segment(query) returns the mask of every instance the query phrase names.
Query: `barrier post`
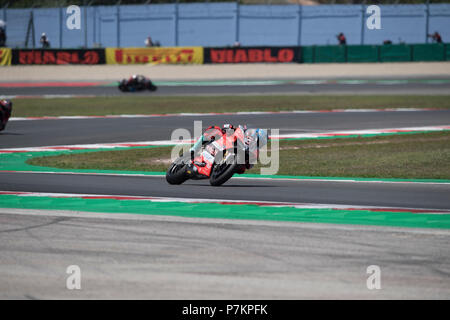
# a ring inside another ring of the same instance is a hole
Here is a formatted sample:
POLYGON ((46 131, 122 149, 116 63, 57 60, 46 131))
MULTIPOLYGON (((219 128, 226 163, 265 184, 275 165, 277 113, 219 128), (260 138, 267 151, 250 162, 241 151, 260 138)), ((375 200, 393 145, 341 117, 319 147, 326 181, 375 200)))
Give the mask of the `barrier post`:
POLYGON ((97 44, 96 28, 97 20, 97 7, 94 6, 93 9, 93 43, 94 47, 95 47, 99 46, 97 44))
POLYGON ((360 44, 362 45, 364 44, 365 28, 365 5, 363 4, 361 4, 361 18, 362 16, 361 25, 361 37, 360 44))
POLYGON ((101 47, 102 45, 102 18, 100 13, 98 20, 99 20, 98 31, 98 43, 99 43, 101 47))
POLYGON ((240 5, 239 0, 236 0, 236 17, 235 36, 235 42, 239 42, 240 26, 240 5))
POLYGON ((3 8, 3 19, 5 23, 4 29, 6 34, 7 28, 7 9, 9 5, 9 1, 3 8))
POLYGON ((116 6, 117 10, 117 28, 116 32, 117 34, 117 47, 119 48, 121 47, 120 42, 120 6, 121 0, 119 0, 116 6))
POLYGON ((297 42, 298 46, 301 46, 301 42, 302 24, 302 5, 298 5, 298 12, 297 10, 298 16, 298 38, 297 42))
POLYGON ((87 48, 88 46, 88 36, 87 23, 87 19, 88 13, 87 15, 88 9, 87 0, 84 0, 84 48, 87 48))
POLYGON ((174 18, 174 40, 175 46, 178 46, 179 42, 179 34, 178 36, 179 30, 179 0, 176 0, 174 11, 175 9, 174 18))
POLYGON ((59 46, 61 50, 63 43, 63 7, 61 3, 58 12, 59 10, 59 46))
POLYGON ((28 48, 28 43, 30 35, 31 32, 32 42, 33 48, 35 48, 35 38, 34 19, 34 15, 33 8, 32 6, 30 13, 30 17, 28 23, 26 36, 25 43, 25 47, 28 48))
POLYGON ((425 43, 429 43, 428 37, 429 27, 429 0, 427 0, 425 8, 426 19, 425 26, 425 43))

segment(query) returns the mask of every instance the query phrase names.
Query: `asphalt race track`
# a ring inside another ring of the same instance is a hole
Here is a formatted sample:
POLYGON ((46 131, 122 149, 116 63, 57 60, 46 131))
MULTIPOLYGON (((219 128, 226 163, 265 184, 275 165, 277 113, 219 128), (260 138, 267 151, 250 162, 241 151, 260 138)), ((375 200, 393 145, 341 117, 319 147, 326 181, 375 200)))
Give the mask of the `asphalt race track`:
POLYGON ((194 121, 202 121, 203 128, 211 125, 227 123, 245 124, 249 127, 272 128, 279 128, 281 133, 300 133, 349 130, 370 128, 371 129, 409 127, 420 126, 445 125, 450 122, 450 111, 436 110, 432 111, 359 113, 361 112, 262 115, 195 116, 146 118, 95 119, 64 120, 12 121, 8 124, 8 130, 0 133, 0 148, 47 146, 71 144, 165 140, 170 140, 172 131, 177 128, 185 128, 193 134, 194 121))
POLYGON ((34 96, 35 95, 63 95, 104 96, 116 96, 139 95, 157 96, 176 95, 180 96, 199 95, 262 95, 305 94, 347 94, 351 95, 358 94, 442 94, 450 91, 450 81, 443 83, 399 83, 393 84, 389 82, 385 84, 371 83, 352 84, 352 83, 297 84, 263 85, 255 85, 251 84, 247 85, 189 85, 177 86, 159 85, 157 92, 144 91, 132 93, 124 93, 118 90, 117 86, 101 86, 75 87, 71 86, 41 87, 29 87, 25 88, 5 87, 0 88, 0 94, 5 96, 24 95, 34 96))
POLYGON ((121 298, 132 299, 367 299, 449 298, 449 235, 447 231, 400 228, 352 227, 322 224, 290 223, 205 219, 162 218, 155 216, 114 215, 50 212, 21 215, 22 211, 0 210, 9 214, 0 214, 1 225, 0 240, 1 298, 34 299, 60 298, 67 299, 121 298), (67 266, 77 264, 82 271, 81 290, 69 290, 65 288, 67 266), (381 290, 368 290, 366 268, 370 265, 379 265, 382 271, 381 290))
MULTIPOLYGON (((38 299, 55 298, 244 299, 282 299, 323 298, 327 299, 450 298, 450 232, 446 229, 425 229, 245 220, 188 218, 125 214, 110 214, 44 210, 0 209, 0 298, 38 299), (67 290, 65 286, 67 265, 79 265, 82 271, 82 290, 67 290), (382 290, 368 290, 366 267, 377 264, 382 269, 382 290)), ((0 172, 0 190, 63 193, 204 198, 376 206, 407 208, 450 209, 450 184, 296 181, 245 179, 233 178, 221 188, 210 187, 207 181, 188 182, 180 186, 169 186, 162 177, 146 177, 0 172)), ((29 147, 114 142, 168 140, 174 128, 184 128, 193 131, 193 120, 203 120, 203 125, 227 123, 245 123, 252 127, 279 128, 281 133, 323 132, 337 130, 393 128, 450 124, 450 110, 405 112, 332 113, 143 118, 11 121, 6 131, 0 133, 0 148, 29 147)), ((79 94, 77 88, 11 89, 0 91, 6 95, 79 94)), ((223 86, 207 88, 210 94, 253 94, 264 88, 223 86)), ((201 87, 163 87, 156 94, 204 93, 201 87)), ((327 90, 322 88, 273 87, 274 93, 290 93, 294 90, 327 90)), ((383 86, 386 90, 366 88, 378 93, 388 93, 391 87, 383 86)), ((97 87, 88 88, 83 94, 98 94, 97 87)), ((434 90, 442 92, 450 88, 431 85, 434 90)), ((121 94, 116 88, 110 87, 105 93, 121 94)), ((405 85, 411 92, 419 89, 405 85)), ((347 84, 349 92, 356 89, 347 84)))
POLYGON ((180 186, 168 185, 162 177, 134 177, 100 176, 30 173, 4 173, 0 172, 1 190, 16 191, 79 193, 110 195, 148 196, 169 197, 196 198, 205 199, 209 198, 218 199, 288 202, 377 206, 440 209, 450 209, 449 186, 434 184, 430 186, 422 184, 395 184, 299 181, 269 181, 258 179, 249 179, 241 180, 235 177, 221 188, 212 188, 207 181, 188 181, 180 186))

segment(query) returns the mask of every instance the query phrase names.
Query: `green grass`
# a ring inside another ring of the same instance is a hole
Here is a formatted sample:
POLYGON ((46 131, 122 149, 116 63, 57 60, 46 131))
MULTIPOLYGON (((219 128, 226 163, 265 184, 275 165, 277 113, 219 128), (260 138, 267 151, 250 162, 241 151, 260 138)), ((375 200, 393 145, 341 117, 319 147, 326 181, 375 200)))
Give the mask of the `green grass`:
POLYGON ((14 101, 14 108, 13 115, 17 117, 34 116, 59 116, 92 115, 144 114, 163 113, 196 112, 220 112, 302 110, 320 110, 354 108, 450 108, 450 99, 446 96, 318 96, 224 96, 214 97, 198 96, 182 97, 134 96, 130 95, 126 97, 103 97, 68 99, 61 98, 49 99, 18 99, 14 101))
MULTIPOLYGON (((353 138, 280 141, 280 164, 279 175, 315 176, 385 178, 450 179, 450 132, 436 132, 432 133, 383 136, 368 138, 353 138)), ((171 147, 163 147, 113 151, 94 152, 48 157, 34 158, 27 161, 28 164, 69 169, 89 169, 143 171, 165 171, 169 165, 160 161, 170 158, 171 147)), ((259 173, 259 165, 248 172, 259 173)))
POLYGON ((139 148, 128 150, 106 151, 80 153, 74 154, 32 158, 25 163, 33 165, 48 167, 68 169, 90 169, 113 170, 136 171, 166 171, 169 165, 166 163, 158 163, 158 160, 166 159, 170 158, 172 147, 158 147, 154 148, 139 148))

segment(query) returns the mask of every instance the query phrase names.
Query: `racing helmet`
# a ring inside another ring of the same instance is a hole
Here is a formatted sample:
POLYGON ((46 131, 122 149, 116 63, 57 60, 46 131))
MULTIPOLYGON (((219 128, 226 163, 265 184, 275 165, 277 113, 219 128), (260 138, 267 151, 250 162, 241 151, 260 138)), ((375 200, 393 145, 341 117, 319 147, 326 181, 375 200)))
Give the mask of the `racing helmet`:
POLYGON ((231 124, 224 124, 221 129, 223 134, 227 133, 229 134, 235 131, 236 128, 231 124))
POLYGON ((222 128, 221 128, 218 126, 210 126, 204 131, 203 135, 203 139, 206 141, 210 141, 215 140, 215 139, 220 137, 222 133, 222 128))
POLYGON ((10 100, 6 99, 2 99, 1 101, 0 99, 0 107, 4 110, 9 114, 11 113, 12 109, 12 102, 10 100))
POLYGON ((258 139, 258 147, 260 147, 260 148, 267 144, 268 140, 268 132, 264 129, 257 129, 256 131, 258 139))

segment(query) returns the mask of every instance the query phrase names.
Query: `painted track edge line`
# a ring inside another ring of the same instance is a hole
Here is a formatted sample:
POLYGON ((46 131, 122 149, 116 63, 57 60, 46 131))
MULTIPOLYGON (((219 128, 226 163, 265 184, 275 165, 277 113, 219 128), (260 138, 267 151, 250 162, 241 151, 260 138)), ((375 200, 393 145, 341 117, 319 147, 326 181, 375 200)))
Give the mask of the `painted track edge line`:
POLYGON ((253 220, 218 218, 199 218, 176 216, 156 215, 145 215, 133 213, 117 213, 113 214, 107 213, 71 210, 45 209, 26 209, 0 208, 0 215, 6 214, 11 215, 22 215, 45 216, 81 218, 102 219, 125 220, 152 221, 192 223, 196 224, 200 223, 205 224, 217 223, 222 225, 226 224, 241 225, 254 225, 276 227, 283 227, 317 229, 335 229, 349 231, 355 231, 355 229, 362 231, 391 232, 393 231, 420 234, 442 235, 446 236, 450 234, 450 230, 442 229, 415 228, 413 227, 407 228, 395 226, 359 225, 355 226, 342 224, 306 222, 297 222, 281 221, 253 220))
POLYGON ((302 202, 289 202, 269 201, 247 200, 221 199, 192 198, 180 197, 148 196, 113 195, 95 194, 64 193, 46 192, 7 191, 1 190, 0 196, 11 195, 21 197, 27 197, 72 198, 80 198, 88 200, 100 200, 102 199, 113 200, 146 201, 168 203, 166 202, 179 202, 191 204, 211 204, 234 205, 255 205, 263 207, 291 207, 299 209, 323 209, 346 210, 381 211, 390 212, 430 213, 433 214, 450 214, 450 209, 439 209, 421 208, 380 206, 360 205, 329 204, 302 202))
MULTIPOLYGON (((328 132, 306 133, 283 134, 274 136, 270 134, 269 139, 285 140, 292 139, 315 139, 326 138, 330 139, 339 138, 352 138, 356 136, 375 136, 382 135, 405 134, 427 133, 429 132, 450 131, 450 125, 445 125, 430 126, 418 127, 391 128, 375 129, 351 130, 328 132)), ((168 146, 180 144, 191 144, 195 142, 195 140, 162 140, 158 141, 141 141, 131 142, 109 143, 82 144, 70 145, 49 146, 31 147, 7 148, 0 149, 0 154, 5 153, 49 151, 47 152, 58 151, 84 149, 114 149, 130 147, 168 146)))
MULTIPOLYGON (((305 181, 310 182, 328 182, 361 183, 379 183, 383 184, 386 183, 419 184, 424 184, 429 185, 433 184, 440 185, 450 185, 450 180, 436 181, 423 181, 411 179, 404 179, 397 181, 379 179, 367 180, 357 180, 360 179, 367 179, 365 178, 328 177, 322 177, 318 178, 312 177, 302 177, 298 176, 284 177, 280 177, 274 176, 270 177, 264 176, 260 177, 254 176, 250 177, 246 176, 235 176, 230 179, 255 180, 289 181, 294 181, 301 182, 305 181)), ((36 174, 49 174, 72 175, 87 175, 110 176, 138 177, 161 178, 165 178, 165 172, 122 173, 118 172, 114 173, 104 172, 88 172, 66 171, 37 171, 15 170, 0 170, 0 173, 13 173, 36 174)))
POLYGON ((9 121, 24 121, 47 120, 74 120, 97 119, 135 118, 173 117, 198 116, 208 116, 231 115, 268 115, 299 114, 342 113, 349 113, 353 112, 358 113, 394 112, 413 112, 436 111, 446 111, 449 109, 441 108, 376 108, 372 109, 362 108, 356 109, 348 108, 346 109, 342 109, 304 110, 256 111, 223 112, 214 113, 208 112, 203 113, 199 112, 193 113, 186 112, 159 114, 130 114, 108 115, 91 115, 57 116, 47 116, 25 117, 11 117, 9 121))

